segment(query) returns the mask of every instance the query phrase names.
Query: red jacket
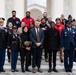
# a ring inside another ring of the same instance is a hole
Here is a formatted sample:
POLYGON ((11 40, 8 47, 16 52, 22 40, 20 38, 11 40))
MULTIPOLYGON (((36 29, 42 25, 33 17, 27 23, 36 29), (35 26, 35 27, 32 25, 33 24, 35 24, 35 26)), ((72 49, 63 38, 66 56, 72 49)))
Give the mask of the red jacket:
POLYGON ((25 24, 29 30, 30 28, 30 24, 32 21, 32 24, 34 24, 34 20, 31 16, 29 19, 25 17, 22 19, 22 22, 25 22, 25 24))
POLYGON ((61 37, 62 30, 66 27, 62 24, 62 23, 59 25, 55 24, 55 28, 59 31, 61 37))

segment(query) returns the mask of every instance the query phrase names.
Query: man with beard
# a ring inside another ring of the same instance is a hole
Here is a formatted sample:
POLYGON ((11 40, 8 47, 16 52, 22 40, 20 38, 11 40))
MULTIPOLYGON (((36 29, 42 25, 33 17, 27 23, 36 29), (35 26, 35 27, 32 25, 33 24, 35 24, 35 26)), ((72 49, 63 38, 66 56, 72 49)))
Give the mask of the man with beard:
POLYGON ((47 43, 47 31, 49 28, 46 23, 46 22, 45 18, 42 18, 41 21, 40 27, 44 32, 44 41, 43 42, 44 50, 45 56, 44 54, 45 60, 47 63, 48 61, 48 56, 47 43))
POLYGON ((26 13, 26 18, 25 16, 22 20, 23 23, 24 21, 28 29, 31 29, 29 28, 33 27, 34 23, 34 19, 31 17, 30 16, 31 13, 28 11, 26 13))
POLYGON ((16 11, 14 9, 12 12, 12 17, 8 18, 6 26, 8 27, 8 23, 10 22, 14 25, 12 26, 16 26, 18 29, 21 25, 20 19, 16 17, 16 11))
POLYGON ((44 17, 46 21, 48 21, 47 14, 47 12, 44 12, 43 15, 43 19, 44 17))

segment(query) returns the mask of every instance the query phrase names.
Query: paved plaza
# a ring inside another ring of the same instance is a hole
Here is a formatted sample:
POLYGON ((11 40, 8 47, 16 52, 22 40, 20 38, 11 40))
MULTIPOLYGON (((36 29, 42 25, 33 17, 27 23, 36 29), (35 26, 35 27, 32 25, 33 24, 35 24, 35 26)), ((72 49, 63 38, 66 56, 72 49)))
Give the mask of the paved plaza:
MULTIPOLYGON (((17 69, 20 71, 18 72, 12 73, 11 70, 11 66, 10 65, 12 64, 8 63, 7 56, 6 57, 5 65, 4 68, 6 72, 4 73, 0 73, 0 75, 76 75, 76 63, 74 61, 73 72, 71 73, 68 72, 67 74, 64 69, 64 64, 62 63, 60 63, 59 56, 59 54, 57 54, 57 67, 56 67, 58 71, 58 73, 53 72, 53 71, 50 73, 48 73, 48 67, 49 69, 48 64, 49 63, 44 61, 44 56, 42 57, 41 68, 43 72, 44 73, 38 73, 40 72, 35 73, 35 74, 31 72, 27 72, 23 73, 21 71, 20 60, 20 56, 17 63, 17 69)), ((32 67, 30 65, 29 69, 32 70, 32 67)))

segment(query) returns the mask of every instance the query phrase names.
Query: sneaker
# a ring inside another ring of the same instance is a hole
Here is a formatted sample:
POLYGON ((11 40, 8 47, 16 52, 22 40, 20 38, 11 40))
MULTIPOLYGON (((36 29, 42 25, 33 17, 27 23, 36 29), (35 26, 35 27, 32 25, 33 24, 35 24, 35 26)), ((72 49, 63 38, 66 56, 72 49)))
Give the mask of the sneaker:
POLYGON ((39 67, 38 72, 42 73, 43 72, 39 67))
POLYGON ((34 67, 32 70, 32 73, 36 73, 36 69, 34 67))

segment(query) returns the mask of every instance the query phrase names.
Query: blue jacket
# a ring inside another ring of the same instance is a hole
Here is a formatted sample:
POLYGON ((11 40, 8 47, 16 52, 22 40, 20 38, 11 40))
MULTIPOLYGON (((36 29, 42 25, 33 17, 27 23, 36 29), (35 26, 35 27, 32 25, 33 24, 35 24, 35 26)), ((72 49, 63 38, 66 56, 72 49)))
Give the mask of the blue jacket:
POLYGON ((76 33, 75 29, 71 28, 71 31, 68 31, 68 28, 66 28, 62 30, 61 39, 61 47, 64 47, 65 50, 70 50, 76 48, 75 39, 76 41, 76 33))
MULTIPOLYGON (((37 46, 36 47, 37 40, 35 28, 32 28, 30 31, 30 39, 32 42, 32 48, 36 48, 37 46)), ((40 28, 39 27, 40 35, 40 44, 41 42, 40 48, 43 48, 43 46, 44 34, 43 30, 40 28)))

